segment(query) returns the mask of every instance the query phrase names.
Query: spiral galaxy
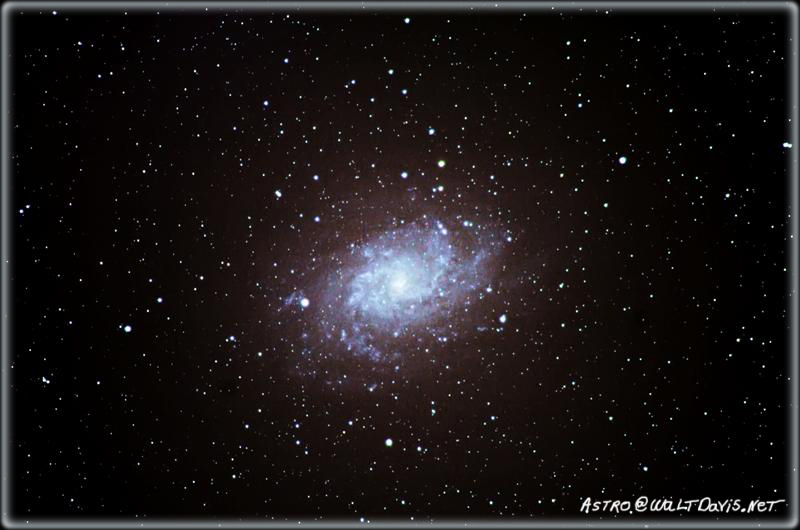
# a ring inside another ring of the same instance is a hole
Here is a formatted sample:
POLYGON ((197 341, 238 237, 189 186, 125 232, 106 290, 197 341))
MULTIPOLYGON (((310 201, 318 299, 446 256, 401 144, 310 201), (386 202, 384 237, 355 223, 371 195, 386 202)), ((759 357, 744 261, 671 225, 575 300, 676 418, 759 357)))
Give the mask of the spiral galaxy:
POLYGON ((306 353, 366 358, 377 362, 401 358, 406 350, 427 342, 445 342, 458 337, 467 317, 474 317, 470 308, 491 290, 495 259, 506 242, 499 231, 467 221, 459 223, 426 217, 407 223, 401 223, 329 257, 328 261, 336 264, 328 273, 311 280, 302 292, 292 292, 285 302, 295 307, 304 300, 307 308, 313 304, 307 297, 315 296, 315 313, 304 311, 305 317, 313 319, 312 332, 305 335, 314 343, 306 353))

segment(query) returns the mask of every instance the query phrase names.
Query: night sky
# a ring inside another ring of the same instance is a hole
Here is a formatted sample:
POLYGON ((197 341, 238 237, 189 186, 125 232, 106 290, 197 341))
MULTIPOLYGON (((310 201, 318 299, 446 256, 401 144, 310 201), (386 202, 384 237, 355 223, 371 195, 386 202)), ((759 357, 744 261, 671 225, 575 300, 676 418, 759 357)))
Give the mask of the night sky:
MULTIPOLYGON (((25 520, 48 516, 324 519, 595 518, 579 512, 582 499, 788 499, 787 444, 789 224, 788 62, 789 11, 507 11, 362 11, 166 10, 53 11, 16 5, 8 11, 12 25, 12 336, 11 513, 25 520)), ((770 515, 709 515, 755 521, 788 513, 783 503, 770 515)))

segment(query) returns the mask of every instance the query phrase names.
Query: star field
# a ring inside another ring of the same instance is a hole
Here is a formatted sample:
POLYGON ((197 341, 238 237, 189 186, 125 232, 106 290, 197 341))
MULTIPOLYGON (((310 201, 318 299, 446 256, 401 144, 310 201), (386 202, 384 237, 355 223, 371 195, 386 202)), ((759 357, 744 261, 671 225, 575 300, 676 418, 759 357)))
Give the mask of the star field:
MULTIPOLYGON (((788 499, 787 449, 789 210, 787 163, 796 150, 788 133, 788 10, 643 13, 630 10, 362 11, 132 9, 54 10, 15 4, 12 10, 12 278, 12 513, 19 517, 235 518, 265 521, 484 518, 577 517, 584 497, 631 499, 636 497, 788 499)), ((787 514, 785 503, 774 514, 744 515, 761 521, 787 514)))

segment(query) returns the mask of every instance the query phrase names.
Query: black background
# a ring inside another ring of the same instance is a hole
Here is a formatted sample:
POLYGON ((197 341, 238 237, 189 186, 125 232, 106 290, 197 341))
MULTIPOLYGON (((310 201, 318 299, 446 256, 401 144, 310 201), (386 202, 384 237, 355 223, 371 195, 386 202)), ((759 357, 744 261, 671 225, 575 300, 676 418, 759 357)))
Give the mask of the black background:
POLYGON ((615 12, 446 13, 172 12, 42 12, 16 7, 12 18, 13 194, 13 514, 20 515, 346 517, 576 516, 583 497, 629 499, 635 497, 779 499, 788 497, 786 446, 788 223, 787 13, 615 12), (431 352, 440 362, 428 370, 411 363, 377 367, 339 354, 307 361, 298 352, 325 346, 305 340, 315 324, 300 311, 283 310, 285 297, 317 280, 326 257, 420 215, 471 216, 514 234, 491 280, 496 289, 468 322, 455 320, 460 338, 431 352), (510 319, 503 332, 477 333, 474 318, 492 324, 502 312, 510 319))

